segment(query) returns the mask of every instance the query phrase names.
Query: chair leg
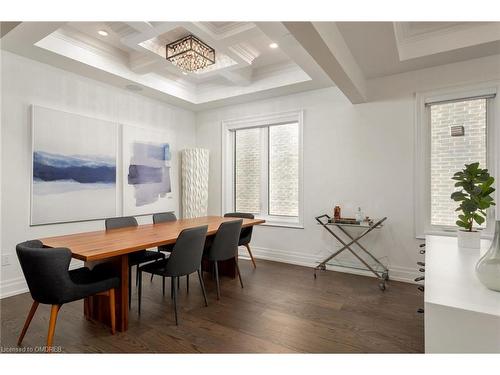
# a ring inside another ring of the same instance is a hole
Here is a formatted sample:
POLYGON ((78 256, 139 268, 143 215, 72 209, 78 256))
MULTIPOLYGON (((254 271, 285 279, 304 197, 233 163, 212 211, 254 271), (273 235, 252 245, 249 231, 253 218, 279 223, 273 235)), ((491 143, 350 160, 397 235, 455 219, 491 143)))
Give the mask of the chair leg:
POLYGON ((250 257, 253 264, 253 267, 256 268, 256 263, 250 248, 249 244, 245 244, 247 245, 244 245, 247 249, 250 257))
POLYGON ((109 304, 110 316, 111 334, 114 335, 115 333, 116 320, 115 307, 115 289, 113 288, 109 290, 109 304))
POLYGON ((238 263, 236 260, 235 263, 236 270, 238 274, 239 279, 241 287, 242 289, 243 287, 243 286, 240 270, 238 264, 238 263))
MULTIPOLYGON (((177 290, 174 286, 173 291, 173 296, 174 308, 175 320, 177 326, 178 324, 177 307, 177 290)), ((174 282, 175 278, 172 278, 172 282, 174 282)))
POLYGON ((186 289, 188 294, 189 292, 189 275, 190 274, 186 275, 186 289))
POLYGON ((215 272, 216 283, 217 293, 217 300, 221 299, 220 298, 220 285, 218 269, 218 262, 216 261, 214 262, 215 272))
POLYGON ((205 303, 206 308, 208 305, 206 294, 206 292, 202 276, 201 270, 197 270, 197 272, 199 280, 203 295, 205 303))
POLYGON ((27 317, 21 333, 19 337, 17 345, 21 345, 23 339, 35 313, 40 302, 34 301, 33 302, 27 317))
POLYGON ((84 301, 84 315, 86 319, 86 320, 90 320, 90 316, 89 301, 89 297, 87 297, 83 299, 84 301))
POLYGON ((141 306, 142 288, 142 272, 139 270, 136 272, 141 273, 141 274, 139 278, 138 293, 138 313, 140 316, 141 310, 141 306))
POLYGON ((173 292, 174 288, 175 278, 171 277, 171 284, 170 282, 171 286, 170 295, 171 299, 173 299, 173 292))
POLYGON ((129 310, 131 307, 131 286, 132 270, 132 266, 129 266, 128 284, 128 294, 129 310))
POLYGON ((138 286, 139 282, 139 265, 137 265, 136 268, 136 287, 138 286))
POLYGON ((163 276, 162 281, 162 291, 164 297, 165 294, 165 276, 163 276))
POLYGON ((51 310, 47 340, 46 350, 47 352, 51 352, 53 343, 53 340, 58 313, 61 307, 61 305, 52 305, 51 310))
POLYGON ((180 277, 177 277, 177 288, 179 291, 180 287, 180 277))
MULTIPOLYGON (((153 280, 153 278, 154 274, 152 272, 151 275, 150 282, 154 281, 153 280)), ((158 248, 158 251, 157 249, 158 253, 162 253, 161 252, 158 248)), ((159 260, 156 260, 157 263, 159 260)))

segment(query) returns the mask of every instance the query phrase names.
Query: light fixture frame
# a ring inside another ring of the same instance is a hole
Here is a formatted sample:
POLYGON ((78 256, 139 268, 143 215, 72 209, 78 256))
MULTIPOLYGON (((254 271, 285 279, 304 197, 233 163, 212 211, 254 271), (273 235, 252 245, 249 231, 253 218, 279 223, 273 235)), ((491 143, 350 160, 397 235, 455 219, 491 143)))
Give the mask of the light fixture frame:
POLYGON ((184 37, 166 45, 166 59, 173 64, 177 66, 182 70, 195 71, 202 69, 215 64, 216 54, 215 49, 211 47, 192 34, 191 34, 184 37), (185 54, 191 51, 204 59, 209 62, 206 66, 196 69, 192 70, 184 69, 175 63, 175 58, 181 55, 185 54), (178 45, 183 43, 187 40, 189 40, 189 49, 170 55, 169 56, 169 51, 178 45), (197 43, 208 50, 213 56, 212 58, 205 56, 193 49, 193 42, 197 43))

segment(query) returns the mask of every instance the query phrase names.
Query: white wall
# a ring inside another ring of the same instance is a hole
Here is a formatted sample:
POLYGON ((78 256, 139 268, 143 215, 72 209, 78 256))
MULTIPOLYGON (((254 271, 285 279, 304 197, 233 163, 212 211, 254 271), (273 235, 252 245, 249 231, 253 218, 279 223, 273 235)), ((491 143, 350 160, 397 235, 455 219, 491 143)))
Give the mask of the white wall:
MULTIPOLYGON (((174 134, 172 179, 179 182, 173 195, 176 196, 176 211, 179 212, 180 180, 178 176, 180 158, 178 154, 181 149, 195 146, 195 117, 192 112, 172 106, 49 66, 2 50, 1 90, 2 100, 2 140, 1 200, 2 224, 1 249, 2 255, 8 255, 11 264, 1 266, 1 285, 0 296, 5 297, 25 290, 25 286, 15 253, 15 245, 28 239, 101 229, 105 226, 102 220, 86 222, 29 227, 30 210, 30 180, 31 142, 29 114, 29 105, 34 104, 124 124, 167 129, 174 134)), ((141 217, 140 222, 151 221, 150 217, 141 217)))
POLYGON ((368 81, 370 102, 352 106, 337 88, 324 89, 205 111, 197 114, 197 145, 211 150, 209 193, 209 214, 221 214, 221 121, 259 114, 273 113, 300 109, 304 109, 304 229, 298 229, 260 226, 256 228, 253 242, 254 256, 309 265, 329 254, 329 249, 338 245, 332 237, 316 224, 314 217, 324 213, 332 214, 334 204, 342 205, 344 216, 351 216, 359 205, 370 217, 388 216, 388 221, 383 230, 372 233, 363 242, 381 256, 388 255, 392 278, 408 281, 415 277, 416 263, 419 258, 414 230, 414 197, 413 193, 414 153, 414 92, 498 79, 500 78, 500 60, 498 55, 485 58, 368 81))

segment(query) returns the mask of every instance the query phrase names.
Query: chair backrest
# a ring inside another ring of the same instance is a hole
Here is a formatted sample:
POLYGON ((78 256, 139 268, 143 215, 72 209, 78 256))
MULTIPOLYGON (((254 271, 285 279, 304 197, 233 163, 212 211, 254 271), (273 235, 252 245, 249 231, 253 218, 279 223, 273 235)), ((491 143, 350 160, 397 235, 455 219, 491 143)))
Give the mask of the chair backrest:
POLYGON ((153 214, 153 224, 165 222, 175 221, 177 220, 176 216, 174 212, 164 212, 162 213, 157 213, 153 214))
MULTIPOLYGON (((242 228, 240 234, 239 245, 245 245, 250 243, 252 236, 253 230, 253 226, 249 226, 251 227, 242 228)), ((249 213, 234 212, 232 213, 227 213, 223 216, 226 217, 232 217, 239 218, 254 219, 255 217, 253 214, 249 213)))
POLYGON ((138 226, 137 219, 136 221, 135 217, 130 216, 128 217, 123 217, 107 218, 105 221, 105 226, 106 230, 122 228, 129 227, 138 226))
POLYGON ((241 219, 221 223, 214 238, 208 253, 208 259, 216 261, 220 261, 232 258, 236 256, 240 234, 243 220, 241 219))
POLYGON ((44 248, 42 243, 37 240, 22 242, 16 246, 16 251, 21 267, 29 288, 32 297, 35 301, 46 304, 58 304, 68 290, 73 284, 69 275, 68 269, 71 259, 71 251, 66 248, 44 248))
POLYGON ((185 229, 180 233, 167 263, 166 272, 167 275, 176 277, 190 274, 201 268, 201 263, 208 226, 206 225, 197 227, 185 229))

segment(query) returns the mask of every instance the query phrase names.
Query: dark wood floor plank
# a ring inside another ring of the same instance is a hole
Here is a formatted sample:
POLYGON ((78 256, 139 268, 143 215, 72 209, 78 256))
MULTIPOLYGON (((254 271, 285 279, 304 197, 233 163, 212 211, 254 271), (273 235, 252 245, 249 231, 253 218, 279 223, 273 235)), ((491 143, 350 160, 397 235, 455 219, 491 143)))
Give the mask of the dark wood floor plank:
MULTIPOLYGON (((185 278, 181 280, 179 295, 179 326, 175 325, 172 302, 169 295, 170 281, 166 285, 167 296, 162 296, 161 279, 157 276, 151 284, 148 275, 144 275, 141 317, 137 313, 137 298, 135 286, 133 290, 128 332, 111 335, 106 327, 99 323, 84 319, 82 300, 62 306, 56 326, 54 345, 59 345, 63 352, 106 353, 289 353, 293 352, 316 353, 376 353, 423 352, 423 317, 415 312, 423 303, 423 298, 414 285, 391 281, 386 292, 379 291, 377 279, 336 272, 322 272, 314 280, 311 268, 260 260, 255 270, 249 261, 239 260, 245 288, 241 289, 237 279, 221 278, 221 300, 216 302, 215 283, 208 273, 204 275, 210 307, 205 307, 196 276, 191 278, 190 292, 186 293, 185 278)), ((28 293, 4 299, 0 302, 1 323, 0 344, 4 347, 14 347, 32 302, 28 293)), ((40 305, 25 337, 23 347, 34 347, 45 343, 51 306, 40 305)))

